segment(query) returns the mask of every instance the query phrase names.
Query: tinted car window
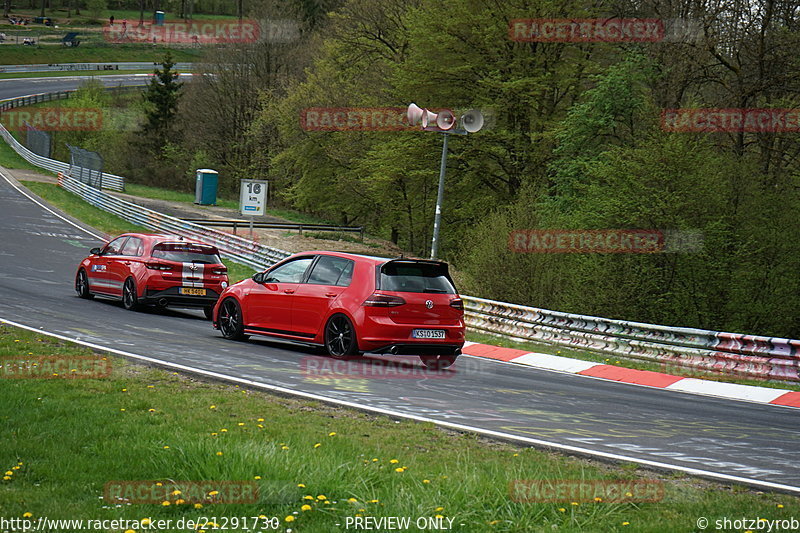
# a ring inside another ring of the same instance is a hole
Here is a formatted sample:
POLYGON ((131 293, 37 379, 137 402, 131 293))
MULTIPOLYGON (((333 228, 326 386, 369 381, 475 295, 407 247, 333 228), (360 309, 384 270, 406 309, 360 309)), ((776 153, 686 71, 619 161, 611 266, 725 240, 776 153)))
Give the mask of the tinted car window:
POLYGON ((107 244, 103 251, 103 255, 119 255, 120 251, 128 237, 126 236, 124 237, 120 237, 114 240, 107 244))
POLYGON ((313 268, 307 282, 312 284, 348 286, 352 275, 352 269, 353 261, 339 257, 329 256, 321 256, 313 268))
POLYGON ((130 256, 141 256, 143 253, 143 244, 141 239, 134 237, 130 237, 121 250, 121 255, 130 256))
POLYGON ((314 258, 301 258, 282 265, 269 272, 266 276, 265 281, 269 283, 300 283, 306 270, 314 258))
POLYGON ((456 290, 447 275, 446 267, 436 264, 391 262, 383 265, 380 272, 380 289, 388 291, 423 293, 438 293, 455 294, 456 290))
POLYGON ((153 258, 179 262, 191 262, 209 264, 217 264, 221 263, 217 249, 211 246, 193 243, 159 243, 154 246, 151 254, 153 258))

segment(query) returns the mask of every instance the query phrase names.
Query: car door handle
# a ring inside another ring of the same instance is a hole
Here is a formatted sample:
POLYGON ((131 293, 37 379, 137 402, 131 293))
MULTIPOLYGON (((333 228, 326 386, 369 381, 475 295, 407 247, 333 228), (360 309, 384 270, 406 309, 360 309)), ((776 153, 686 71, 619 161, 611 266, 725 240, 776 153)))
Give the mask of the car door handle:
POLYGON ((334 297, 338 295, 338 293, 334 292, 329 292, 325 294, 327 295, 325 296, 330 297, 334 297))
POLYGON ((283 293, 291 294, 295 292, 295 290, 293 289, 284 289, 283 293))
POLYGON ((131 265, 131 262, 129 261, 124 261, 123 264, 127 265, 131 265))

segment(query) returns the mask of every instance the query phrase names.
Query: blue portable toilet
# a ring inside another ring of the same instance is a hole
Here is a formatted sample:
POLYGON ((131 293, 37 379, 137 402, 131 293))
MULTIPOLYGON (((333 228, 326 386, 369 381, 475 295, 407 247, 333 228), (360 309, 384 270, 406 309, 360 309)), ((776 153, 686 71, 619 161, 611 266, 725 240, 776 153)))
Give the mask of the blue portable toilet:
POLYGON ((164 25, 165 17, 165 13, 162 11, 156 11, 154 21, 156 26, 162 26, 164 25))
POLYGON ((218 188, 218 172, 211 169, 196 169, 196 196, 195 203, 201 205, 216 205, 217 192, 218 188))

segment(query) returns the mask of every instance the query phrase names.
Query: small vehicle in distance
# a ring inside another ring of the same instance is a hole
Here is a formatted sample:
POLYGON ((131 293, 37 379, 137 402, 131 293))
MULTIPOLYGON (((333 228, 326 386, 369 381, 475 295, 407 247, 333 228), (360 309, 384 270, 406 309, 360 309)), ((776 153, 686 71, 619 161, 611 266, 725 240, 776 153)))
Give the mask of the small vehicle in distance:
POLYGON ((133 310, 142 305, 153 304, 162 307, 202 308, 207 318, 211 319, 212 309, 219 296, 228 285, 227 268, 221 261, 217 247, 173 235, 126 233, 112 240, 100 248, 93 248, 77 269, 75 280, 75 290, 81 298, 89 299, 99 296, 121 299, 125 309, 133 310))
POLYGON ((346 358, 366 352, 375 354, 418 355, 427 367, 439 369, 451 366, 461 353, 465 338, 462 301, 457 292, 444 262, 405 258, 391 259, 336 252, 315 251, 294 254, 268 269, 229 287, 222 294, 213 311, 213 324, 227 339, 244 340, 250 335, 262 335, 322 347, 334 358, 346 358))

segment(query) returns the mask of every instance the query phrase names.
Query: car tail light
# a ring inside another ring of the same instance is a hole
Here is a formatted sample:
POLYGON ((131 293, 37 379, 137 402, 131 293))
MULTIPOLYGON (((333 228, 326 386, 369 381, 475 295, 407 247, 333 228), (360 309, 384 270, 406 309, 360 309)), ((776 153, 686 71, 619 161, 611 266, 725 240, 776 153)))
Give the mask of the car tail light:
POLYGON ((403 305, 407 302, 403 298, 396 296, 373 293, 362 305, 372 307, 394 307, 403 305))
POLYGON ((228 270, 227 267, 214 267, 212 270, 212 274, 219 275, 223 275, 227 274, 228 270))
POLYGON ((462 310, 464 309, 463 304, 463 302, 461 298, 456 298, 452 300, 451 299, 450 306, 456 309, 462 310))
POLYGON ((151 270, 167 271, 172 270, 172 266, 166 264, 156 263, 146 263, 146 267, 151 270))

